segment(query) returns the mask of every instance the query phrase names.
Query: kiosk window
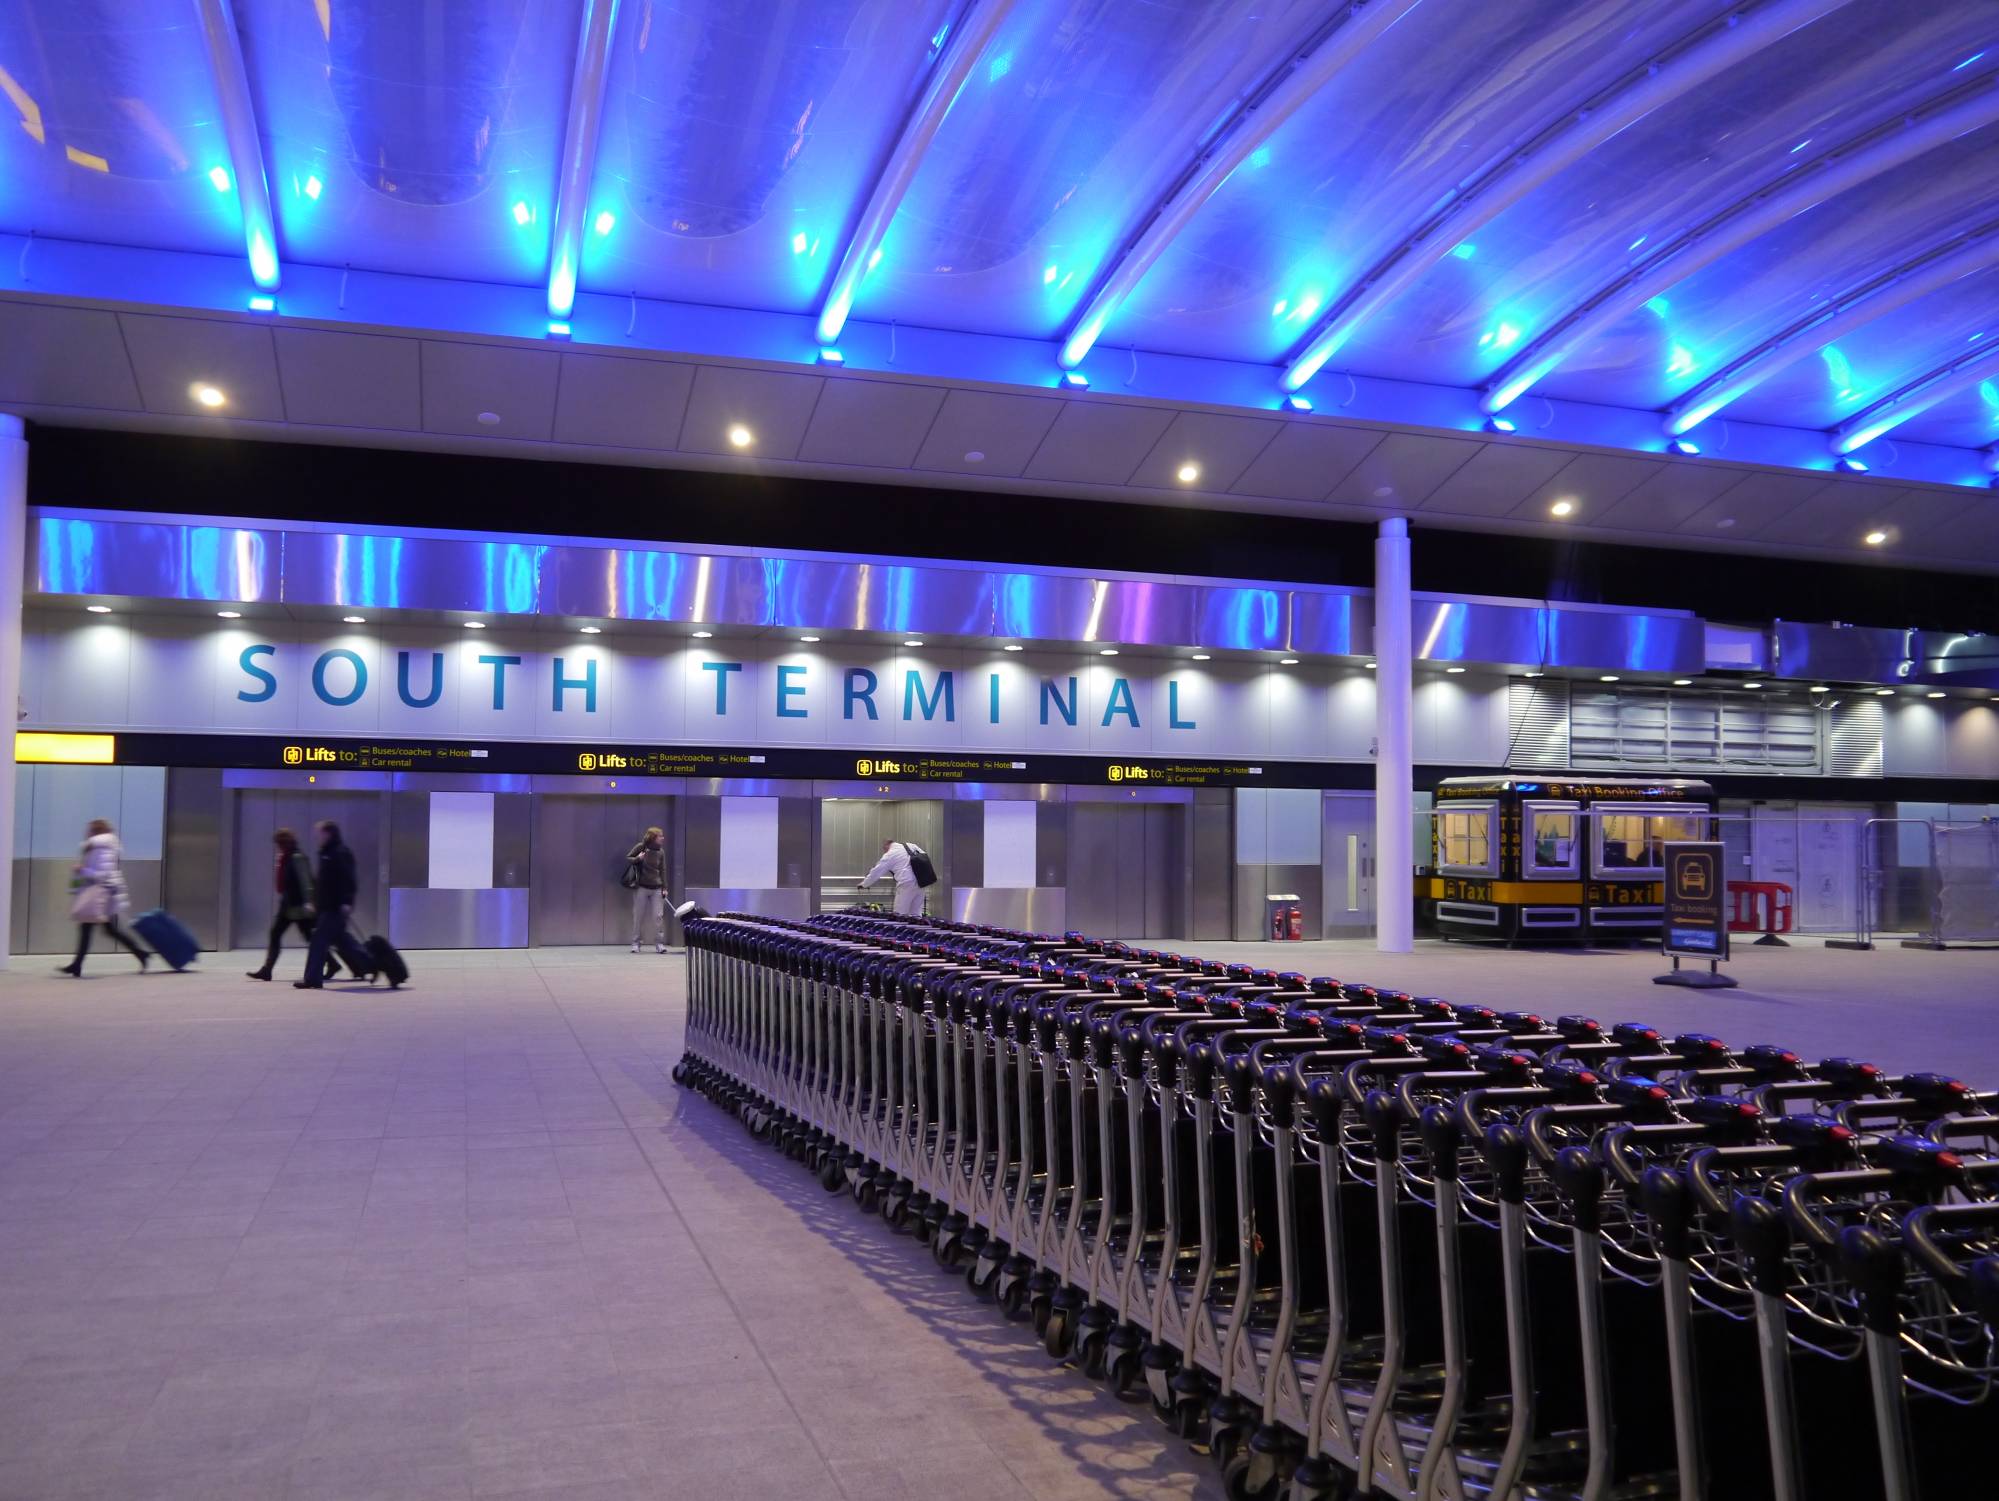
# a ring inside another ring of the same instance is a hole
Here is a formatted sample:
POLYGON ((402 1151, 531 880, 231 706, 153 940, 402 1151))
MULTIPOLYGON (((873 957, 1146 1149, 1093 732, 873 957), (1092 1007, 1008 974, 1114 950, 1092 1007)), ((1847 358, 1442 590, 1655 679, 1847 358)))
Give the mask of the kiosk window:
POLYGON ((1529 812, 1531 833, 1529 863, 1530 871, 1537 873, 1573 873, 1576 868, 1577 813, 1572 809, 1530 808, 1529 812))
POLYGON ((1492 869, 1491 822, 1493 809, 1490 805, 1472 809, 1444 809, 1437 814, 1439 867, 1446 869, 1465 869, 1488 872, 1492 869))
POLYGON ((1696 840, 1703 836, 1704 811, 1666 813, 1602 810, 1598 816, 1598 869, 1601 874, 1634 873, 1657 873, 1663 871, 1663 844, 1668 841, 1696 840))

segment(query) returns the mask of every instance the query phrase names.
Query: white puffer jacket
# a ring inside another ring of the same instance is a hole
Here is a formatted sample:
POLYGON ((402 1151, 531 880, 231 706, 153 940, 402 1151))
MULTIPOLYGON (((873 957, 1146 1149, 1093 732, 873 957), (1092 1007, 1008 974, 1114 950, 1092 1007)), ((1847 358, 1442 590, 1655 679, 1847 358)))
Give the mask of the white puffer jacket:
POLYGON ((129 908, 129 896, 122 872, 122 846, 114 832, 90 836, 84 843, 78 871, 85 883, 77 892, 71 907, 71 918, 80 923, 102 923, 116 916, 123 916, 129 908))

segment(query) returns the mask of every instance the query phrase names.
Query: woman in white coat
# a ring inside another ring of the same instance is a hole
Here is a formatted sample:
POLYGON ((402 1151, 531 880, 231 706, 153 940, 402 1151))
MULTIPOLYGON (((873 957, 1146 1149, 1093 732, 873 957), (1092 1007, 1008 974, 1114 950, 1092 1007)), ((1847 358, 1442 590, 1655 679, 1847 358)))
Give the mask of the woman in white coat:
POLYGON ((71 907, 71 916, 78 924, 78 943, 74 960, 58 972, 79 978, 95 927, 102 924, 116 944, 124 946, 136 956, 143 973, 151 956, 119 925, 119 917, 129 910, 129 897, 122 871, 122 847, 110 823, 102 818, 90 821, 75 874, 79 883, 71 907))

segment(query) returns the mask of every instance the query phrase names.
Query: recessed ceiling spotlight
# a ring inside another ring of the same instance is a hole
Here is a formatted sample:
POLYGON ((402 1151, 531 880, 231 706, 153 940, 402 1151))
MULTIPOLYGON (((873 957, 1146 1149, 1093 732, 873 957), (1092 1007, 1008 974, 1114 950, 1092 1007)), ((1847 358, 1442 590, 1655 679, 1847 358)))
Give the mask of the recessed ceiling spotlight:
POLYGON ((971 450, 964 453, 964 461, 975 464, 983 462, 986 456, 984 452, 979 450, 971 450))
POLYGON ((1531 679, 1537 679, 1546 676, 1545 671, 1536 670, 1524 672, 1523 677, 1531 679))
POLYGON ((1946 692, 1938 690, 1934 690, 1926 693, 1926 698, 1934 700, 1937 699, 1942 699, 1946 697, 1946 692))
POLYGON ((924 646, 924 640, 916 638, 910 638, 905 640, 901 643, 904 647, 917 648, 924 646))
POLYGON ((1679 687, 1685 687, 1692 686, 1693 680, 1682 678, 1672 680, 1672 686, 1679 687))
POLYGON ((1003 645, 1003 651, 1011 653, 1019 653, 1025 649, 1022 645, 1011 643, 1003 645))
POLYGON ((601 634, 603 629, 599 626, 593 625, 586 625, 580 628, 581 634, 601 634))
POLYGON ((1364 664, 1365 669, 1370 671, 1377 670, 1378 664, 1372 660, 1364 664))
POLYGON ((218 617, 224 619, 238 619, 242 618, 242 612, 234 610, 228 610, 224 609, 217 612, 218 617))
POLYGON ((112 612, 112 607, 99 604, 85 605, 86 612, 96 614, 107 614, 112 612))
POLYGON ((1743 689, 1750 690, 1755 690, 1759 689, 1764 685, 1759 681, 1746 681, 1740 684, 1743 689))
POLYGON ((343 623, 357 625, 366 623, 366 618, 359 615, 349 615, 342 617, 343 623))
POLYGON ((1620 675, 1611 674, 1605 674, 1600 676, 1599 681, 1606 683, 1615 683, 1621 681, 1620 675))
POLYGON ((1191 659, 1195 661, 1206 661, 1211 660, 1211 654, 1203 652, 1196 652, 1191 654, 1191 659))
POLYGON ((1574 513, 1575 507, 1573 500, 1564 499, 1554 502, 1550 507, 1550 514, 1559 518, 1566 517, 1574 513))
POLYGON ((1456 675, 1465 673, 1468 670, 1462 666, 1450 666, 1445 669, 1447 674, 1456 675))
POLYGON ((817 635, 804 635, 799 638, 801 642, 810 644, 820 642, 822 638, 817 635))
POLYGON ((212 384, 196 383, 190 387, 190 394, 197 403, 209 409, 216 409, 225 405, 228 397, 222 390, 212 384))
POLYGON ((1723 517, 1716 522, 1717 529, 1728 529, 1733 528, 1736 524, 1735 518, 1731 517, 1723 517))
POLYGON ((468 620, 463 623, 465 629, 482 630, 487 628, 485 622, 476 620, 468 620))
POLYGON ((499 424, 502 419, 498 413, 491 411, 480 411, 476 419, 480 424, 490 426, 499 424))
POLYGON ((1863 540, 1868 546, 1880 546, 1888 540, 1888 534, 1885 530, 1877 529, 1870 531, 1864 535, 1863 540))
POLYGON ((1895 693, 1895 689, 1888 687, 1874 689, 1875 696, 1891 696, 1895 693))
POLYGON ((1390 484, 1385 484, 1376 487, 1373 493, 1376 498, 1388 498, 1395 493, 1394 486, 1390 484))
POLYGON ((1112 657, 1119 655, 1119 651, 1115 648, 1106 648, 1100 649, 1099 656, 1112 657))
POLYGON ((1295 657, 1285 657, 1280 659, 1280 664, 1285 666, 1298 665, 1299 659, 1295 657))
POLYGON ((1813 685, 1807 690, 1811 693, 1816 694, 1830 692, 1829 685, 1813 685))
POLYGON ((753 442, 754 436, 751 430, 745 425, 739 423, 730 425, 726 432, 727 441, 733 446, 739 448, 745 448, 753 442))
POLYGON ((692 634, 693 639, 712 639, 714 632, 707 630, 695 630, 692 634))
POLYGON ((1196 463, 1188 462, 1180 465, 1176 471, 1176 477, 1182 484, 1192 484, 1199 480, 1201 472, 1200 468, 1196 463))

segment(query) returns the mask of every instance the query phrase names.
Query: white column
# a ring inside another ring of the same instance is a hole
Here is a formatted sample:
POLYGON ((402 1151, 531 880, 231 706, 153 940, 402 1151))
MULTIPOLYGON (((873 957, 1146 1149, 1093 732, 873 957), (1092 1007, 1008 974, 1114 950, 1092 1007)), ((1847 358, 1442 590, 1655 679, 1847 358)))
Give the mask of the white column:
POLYGON ((0 758, 0 971, 9 967, 16 782, 13 734, 18 721, 21 681, 22 614, 26 559, 27 445, 23 420, 0 412, 0 705, 5 707, 7 740, 0 758))
POLYGON ((1376 867, 1377 949, 1385 953, 1407 953, 1413 949, 1412 797, 1410 544, 1406 519, 1394 518, 1381 522, 1375 550, 1374 623, 1377 764, 1376 783, 1376 867))

